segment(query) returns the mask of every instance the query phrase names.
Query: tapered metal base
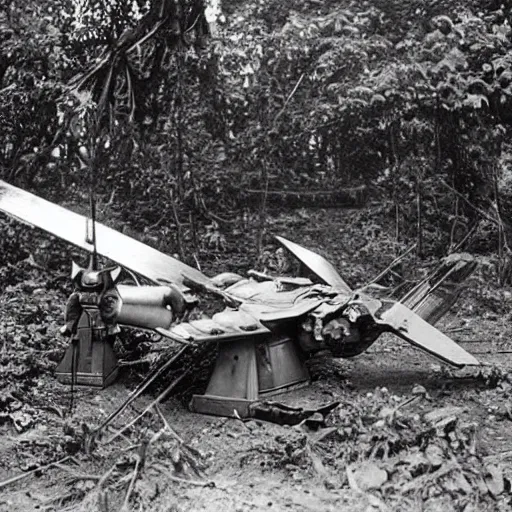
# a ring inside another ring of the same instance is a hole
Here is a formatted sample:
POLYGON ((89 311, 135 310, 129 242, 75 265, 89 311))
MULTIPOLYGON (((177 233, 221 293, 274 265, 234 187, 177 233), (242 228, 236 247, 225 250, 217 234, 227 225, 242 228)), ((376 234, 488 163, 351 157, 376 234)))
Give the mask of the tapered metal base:
MULTIPOLYGON (((108 375, 102 374, 96 374, 80 372, 76 372, 74 379, 74 385, 79 386, 105 388, 114 382, 118 375, 119 367, 115 367, 108 375)), ((56 378, 61 384, 71 385, 72 381, 72 374, 67 372, 56 372, 56 378)))
POLYGON ((230 417, 236 416, 246 417, 250 416, 250 405, 266 396, 287 391, 309 381, 309 375, 301 359, 296 345, 293 339, 289 337, 282 337, 264 342, 258 342, 249 338, 227 342, 221 345, 213 373, 211 377, 205 395, 193 395, 190 407, 193 412, 230 417))
POLYGON ((83 313, 80 319, 76 337, 70 343, 63 357, 56 370, 56 379, 63 384, 104 388, 114 381, 118 373, 118 361, 113 349, 114 336, 106 336, 102 330, 91 327, 90 319, 87 314, 83 313))

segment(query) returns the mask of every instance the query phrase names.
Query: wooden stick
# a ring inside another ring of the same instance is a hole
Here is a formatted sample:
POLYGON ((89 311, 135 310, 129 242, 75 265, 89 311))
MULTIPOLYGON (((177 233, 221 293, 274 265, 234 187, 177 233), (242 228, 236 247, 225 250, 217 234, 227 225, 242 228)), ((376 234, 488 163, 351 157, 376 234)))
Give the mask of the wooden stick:
POLYGON ((217 486, 214 481, 206 481, 190 480, 177 477, 170 475, 166 475, 170 480, 179 483, 187 484, 195 486, 202 487, 217 488, 217 486))
POLYGON ((182 444, 185 444, 183 440, 174 430, 170 425, 165 417, 162 412, 160 408, 158 403, 154 404, 154 408, 157 413, 164 424, 165 428, 169 431, 174 438, 182 444))
POLYGON ((99 434, 102 429, 103 429, 125 410, 131 403, 143 393, 152 382, 162 375, 162 373, 170 367, 172 363, 176 361, 183 353, 187 347, 183 346, 174 356, 160 367, 154 374, 147 377, 131 394, 126 401, 103 422, 95 431, 95 435, 99 434))
POLYGON ((464 326, 462 327, 452 328, 444 329, 444 332, 447 333, 452 333, 450 334, 461 332, 468 330, 472 330, 474 328, 470 326, 464 326))
POLYGON ((96 488, 100 491, 101 489, 112 473, 113 473, 117 466, 117 463, 114 463, 109 470, 106 471, 99 480, 96 488))
POLYGON ((288 104, 293 97, 303 80, 305 76, 305 75, 303 72, 297 81, 293 89, 287 98, 281 109, 275 117, 272 124, 274 126, 279 118, 284 112, 288 104))
POLYGON ((177 378, 150 404, 134 419, 131 421, 121 429, 116 432, 113 436, 103 443, 104 445, 108 444, 113 441, 118 437, 125 431, 139 421, 146 413, 163 399, 188 373, 188 370, 181 375, 177 378))
POLYGON ((70 478, 66 481, 70 483, 79 480, 101 481, 101 476, 97 475, 89 474, 80 474, 76 473, 74 474, 72 473, 70 478))
POLYGON ((456 253, 466 242, 477 230, 479 226, 481 221, 479 219, 466 234, 454 247, 450 249, 449 253, 456 253))
POLYGON ((417 247, 417 244, 413 244, 407 251, 397 257, 392 261, 390 265, 379 274, 366 285, 367 286, 376 283, 396 266, 397 264, 417 247))
POLYGON ((128 511, 129 509, 129 500, 133 491, 135 484, 136 481, 139 474, 140 461, 139 457, 136 462, 135 468, 134 468, 132 477, 127 491, 125 497, 123 504, 120 510, 120 512, 128 511))
POLYGON ((40 471, 43 471, 52 467, 57 466, 71 459, 71 456, 67 456, 57 462, 53 462, 44 466, 41 466, 32 470, 28 472, 17 475, 1 482, 0 483, 0 489, 30 476, 40 471))
MULTIPOLYGON (((438 181, 444 186, 450 190, 459 197, 469 206, 483 217, 488 220, 493 224, 500 225, 500 221, 483 210, 477 207, 462 194, 458 191, 452 187, 443 180, 438 181)), ((508 223, 504 223, 504 224, 508 226, 508 223)))
POLYGON ((123 504, 119 512, 129 511, 129 501, 134 489, 136 481, 145 465, 146 457, 146 453, 149 443, 146 439, 140 445, 135 466, 131 480, 129 486, 127 490, 123 504))

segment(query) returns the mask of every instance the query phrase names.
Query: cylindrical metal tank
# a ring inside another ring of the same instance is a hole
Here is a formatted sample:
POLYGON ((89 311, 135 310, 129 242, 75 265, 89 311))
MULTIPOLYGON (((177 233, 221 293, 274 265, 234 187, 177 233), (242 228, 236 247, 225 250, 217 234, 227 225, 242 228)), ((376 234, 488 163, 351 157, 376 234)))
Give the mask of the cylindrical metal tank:
POLYGON ((170 296, 172 292, 171 288, 164 286, 138 286, 118 285, 117 287, 122 303, 117 319, 117 323, 138 327, 153 329, 158 327, 169 328, 173 319, 173 315, 170 304, 170 296))

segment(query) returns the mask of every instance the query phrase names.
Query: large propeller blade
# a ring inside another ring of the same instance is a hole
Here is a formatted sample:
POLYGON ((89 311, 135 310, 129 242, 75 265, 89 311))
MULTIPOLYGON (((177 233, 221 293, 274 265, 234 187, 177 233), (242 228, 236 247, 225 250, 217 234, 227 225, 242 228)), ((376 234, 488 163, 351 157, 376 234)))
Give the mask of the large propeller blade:
MULTIPOLYGON (((205 285, 212 285, 209 278, 197 270, 134 239, 97 222, 96 227, 96 244, 98 253, 143 276, 155 282, 166 281, 183 287, 186 278, 205 285)), ((85 240, 86 218, 69 210, 9 184, 0 179, 0 210, 29 224, 35 226, 79 247, 91 251, 93 247, 85 240)))

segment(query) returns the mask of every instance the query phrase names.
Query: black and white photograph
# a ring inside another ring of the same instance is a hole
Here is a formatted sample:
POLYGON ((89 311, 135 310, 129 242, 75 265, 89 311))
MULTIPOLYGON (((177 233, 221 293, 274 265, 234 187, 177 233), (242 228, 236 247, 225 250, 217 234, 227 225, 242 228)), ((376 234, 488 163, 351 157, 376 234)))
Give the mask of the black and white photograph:
POLYGON ((0 512, 507 512, 512 507, 512 2, 501 0, 0 0, 0 512))

